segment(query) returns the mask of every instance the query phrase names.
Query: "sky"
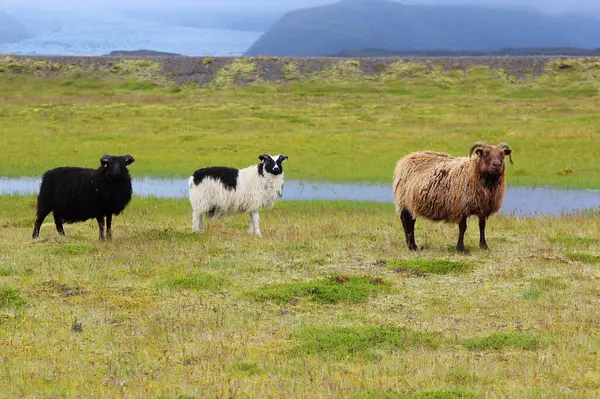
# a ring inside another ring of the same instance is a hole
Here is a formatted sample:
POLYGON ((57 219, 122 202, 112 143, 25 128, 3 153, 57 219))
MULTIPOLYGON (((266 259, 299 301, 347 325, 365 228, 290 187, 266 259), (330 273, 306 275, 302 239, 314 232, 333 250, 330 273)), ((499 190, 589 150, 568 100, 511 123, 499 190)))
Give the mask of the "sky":
MULTIPOLYGON (((167 8, 172 9, 178 6, 182 7, 197 6, 216 8, 243 7, 274 9, 294 9, 331 3, 336 0, 84 0, 0 0, 0 7, 5 8, 17 6, 32 6, 42 8, 80 8, 84 7, 99 8, 167 8)), ((421 3, 434 4, 455 4, 460 3, 501 6, 527 6, 534 7, 543 11, 584 11, 588 9, 600 9, 600 0, 405 0, 400 2, 415 4, 421 3)))

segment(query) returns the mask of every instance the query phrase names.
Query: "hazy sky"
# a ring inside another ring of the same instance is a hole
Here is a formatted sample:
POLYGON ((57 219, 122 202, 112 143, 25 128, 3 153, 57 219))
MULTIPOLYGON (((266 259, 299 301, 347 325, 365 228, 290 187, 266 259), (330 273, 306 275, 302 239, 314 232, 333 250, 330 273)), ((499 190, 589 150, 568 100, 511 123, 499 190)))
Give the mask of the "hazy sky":
MULTIPOLYGON (((213 8, 241 7, 291 9, 324 4, 335 2, 335 0, 0 0, 0 7, 5 8, 19 6, 33 6, 42 8, 76 8, 89 7, 112 8, 142 8, 167 8, 172 9, 178 6, 207 6, 213 8)), ((546 10, 583 10, 593 8, 600 9, 599 0, 406 0, 401 2, 415 4, 421 3, 432 4, 455 4, 460 3, 501 6, 528 6, 546 10)))

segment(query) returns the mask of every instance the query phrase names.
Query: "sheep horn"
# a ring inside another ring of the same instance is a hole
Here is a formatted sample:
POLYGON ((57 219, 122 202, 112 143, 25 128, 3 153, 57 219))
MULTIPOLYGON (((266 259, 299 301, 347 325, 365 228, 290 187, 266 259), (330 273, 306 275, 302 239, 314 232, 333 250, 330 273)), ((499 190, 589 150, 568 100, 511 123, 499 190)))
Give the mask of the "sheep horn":
POLYGON ((135 160, 130 154, 126 154, 124 157, 128 166, 130 164, 134 162, 135 162, 135 160))
POLYGON ((488 144, 484 142, 480 141, 476 142, 471 146, 471 147, 469 151, 469 159, 471 159, 472 154, 475 149, 477 148, 484 147, 488 146, 488 144))
POLYGON ((506 150, 508 150, 508 154, 511 165, 514 165, 514 163, 511 155, 512 151, 510 147, 507 143, 503 142, 500 142, 498 146, 505 149, 506 150))

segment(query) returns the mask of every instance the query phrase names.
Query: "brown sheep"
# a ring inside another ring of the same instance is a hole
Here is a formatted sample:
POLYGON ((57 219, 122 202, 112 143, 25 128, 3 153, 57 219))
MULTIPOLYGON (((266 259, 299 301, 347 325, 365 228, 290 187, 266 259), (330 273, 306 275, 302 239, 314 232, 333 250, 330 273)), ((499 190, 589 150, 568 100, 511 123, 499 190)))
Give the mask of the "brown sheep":
POLYGON ((491 215, 499 211, 503 200, 505 189, 505 169, 504 156, 508 155, 512 165, 511 148, 505 143, 501 143, 497 146, 489 145, 483 142, 476 142, 471 146, 468 157, 453 157, 445 153, 426 151, 412 153, 400 159, 395 167, 393 187, 394 201, 396 208, 402 222, 409 250, 418 250, 415 240, 414 229, 416 217, 421 216, 434 221, 444 221, 459 224, 459 235, 456 247, 457 252, 465 252, 463 239, 467 226, 467 218, 472 215, 479 216, 480 238, 480 249, 488 250, 485 235, 486 220, 491 215), (471 158, 474 151, 478 157, 471 158))

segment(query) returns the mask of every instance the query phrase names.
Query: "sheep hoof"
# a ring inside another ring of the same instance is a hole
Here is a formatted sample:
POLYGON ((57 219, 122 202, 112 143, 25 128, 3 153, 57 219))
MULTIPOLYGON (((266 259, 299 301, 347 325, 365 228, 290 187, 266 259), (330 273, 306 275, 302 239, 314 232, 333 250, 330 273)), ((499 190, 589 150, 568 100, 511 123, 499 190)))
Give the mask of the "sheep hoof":
POLYGON ((481 244, 480 247, 481 250, 489 251, 489 248, 487 244, 481 244))
POLYGON ((457 247, 456 250, 458 254, 460 254, 467 255, 469 252, 466 248, 462 247, 457 247))

